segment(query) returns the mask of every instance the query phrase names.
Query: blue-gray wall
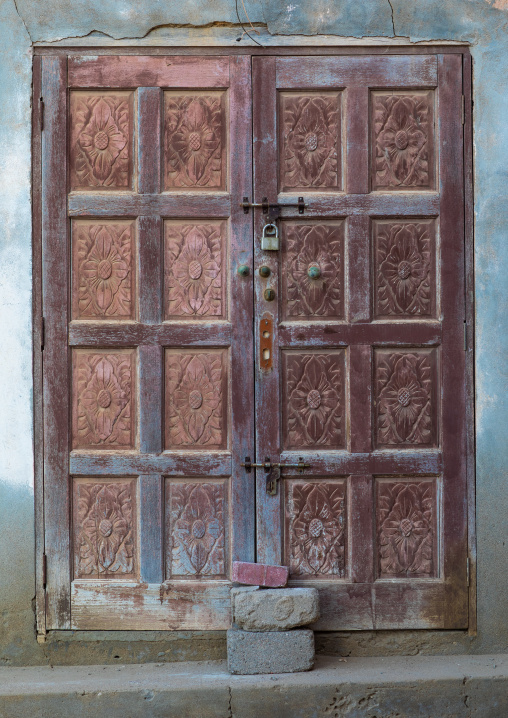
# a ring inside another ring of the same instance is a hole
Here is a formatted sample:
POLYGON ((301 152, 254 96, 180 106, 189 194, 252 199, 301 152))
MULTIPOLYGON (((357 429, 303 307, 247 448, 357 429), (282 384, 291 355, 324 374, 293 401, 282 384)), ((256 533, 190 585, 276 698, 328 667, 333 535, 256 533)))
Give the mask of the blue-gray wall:
MULTIPOLYGON (((47 662, 76 662, 120 660, 161 660, 220 657, 224 649, 221 635, 174 634, 162 642, 157 634, 115 635, 104 641, 98 634, 50 636, 47 644, 36 644, 34 629, 34 526, 32 438, 30 145, 31 43, 99 45, 151 44, 170 45, 237 44, 238 29, 234 0, 196 0, 178 3, 167 0, 20 0, 0 0, 0 339, 2 350, 0 369, 0 665, 47 662)), ((476 431, 478 595, 478 636, 468 636, 459 632, 372 636, 344 635, 320 643, 329 651, 397 652, 500 652, 508 649, 507 590, 508 562, 508 308, 506 299, 508 264, 508 0, 248 0, 245 7, 264 44, 324 44, 457 41, 470 43, 474 62, 474 133, 476 320, 476 431)))

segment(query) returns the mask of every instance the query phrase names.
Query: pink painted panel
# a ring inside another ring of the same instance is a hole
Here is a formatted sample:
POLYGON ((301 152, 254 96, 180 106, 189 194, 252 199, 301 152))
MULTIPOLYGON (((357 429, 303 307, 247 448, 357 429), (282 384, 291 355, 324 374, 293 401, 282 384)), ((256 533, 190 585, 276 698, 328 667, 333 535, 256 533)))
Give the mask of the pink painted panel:
POLYGON ((285 562, 289 565, 291 577, 308 577, 333 579, 344 577, 346 568, 346 482, 338 480, 324 480, 308 482, 304 480, 289 480, 285 480, 285 562))
POLYGON ((72 190, 109 189, 131 189, 133 182, 133 105, 134 93, 125 91, 91 92, 75 91, 70 93, 70 181, 72 190))
POLYGON ((283 351, 282 412, 282 421, 284 448, 289 449, 311 448, 328 450, 345 448, 346 429, 345 420, 345 366, 343 350, 334 350, 326 352, 302 351, 283 351))
POLYGON ((227 222, 214 221, 205 224, 185 223, 178 221, 166 221, 164 226, 165 246, 164 274, 165 280, 165 319, 177 318, 198 319, 224 318, 226 310, 227 232, 227 222))
POLYGON ((397 220, 377 220, 373 221, 374 265, 374 310, 376 317, 393 319, 408 317, 434 317, 436 312, 436 265, 435 220, 409 220, 401 218, 397 220))
POLYGON ((226 190, 227 127, 226 98, 225 92, 197 92, 184 94, 168 90, 165 94, 164 117, 164 190, 192 189, 226 190))
POLYGON ((166 549, 166 578, 171 579, 176 577, 189 578, 225 578, 227 565, 226 546, 226 538, 228 530, 227 486, 225 481, 209 482, 192 482, 166 479, 166 549))
POLYGON ((383 190, 433 189, 435 185, 434 130, 434 91, 394 92, 386 92, 378 91, 371 94, 372 158, 372 189, 383 190))
POLYGON ((228 403, 227 375, 228 357, 227 350, 200 351, 169 349, 166 351, 165 394, 165 427, 166 449, 184 449, 201 450, 226 448, 228 443, 227 409, 228 403))
POLYGON ((375 361, 374 403, 376 418, 375 422, 377 446, 402 448, 429 447, 437 446, 438 441, 437 420, 437 350, 414 349, 410 351, 387 349, 378 349, 374 351, 375 361))
POLYGON ((73 319, 109 319, 120 320, 133 319, 135 312, 135 221, 97 221, 77 220, 72 223, 72 265, 73 269, 72 312, 73 319))
POLYGON ((306 223, 284 222, 283 227, 284 235, 282 261, 282 319, 294 319, 298 320, 327 317, 341 320, 344 316, 344 223, 310 224, 306 223))
POLYGON ((73 352, 73 401, 72 446, 76 449, 134 449, 135 443, 136 409, 135 350, 99 350, 95 351, 80 349, 73 352))
POLYGON ((436 479, 419 477, 418 480, 400 479, 378 479, 376 497, 377 548, 378 574, 380 578, 435 578, 438 574, 437 547, 438 549, 437 520, 438 512, 436 490, 436 479))
POLYGON ((126 479, 101 482, 91 479, 78 479, 73 482, 73 526, 74 548, 74 577, 81 579, 135 579, 137 575, 137 501, 135 481, 126 479))
POLYGON ((279 111, 280 115, 280 190, 336 190, 341 188, 341 170, 340 166, 341 146, 341 93, 280 93, 279 111))

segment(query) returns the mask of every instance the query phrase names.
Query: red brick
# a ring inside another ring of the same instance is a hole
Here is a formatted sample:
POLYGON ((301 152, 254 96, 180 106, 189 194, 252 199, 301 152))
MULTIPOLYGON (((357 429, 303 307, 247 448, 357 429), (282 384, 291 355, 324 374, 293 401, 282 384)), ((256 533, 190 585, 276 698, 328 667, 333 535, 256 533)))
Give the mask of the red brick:
POLYGON ((282 566, 275 566, 263 564, 243 562, 233 562, 232 573, 232 580, 236 582, 248 585, 252 585, 275 588, 286 586, 288 580, 289 572, 288 567, 282 566))

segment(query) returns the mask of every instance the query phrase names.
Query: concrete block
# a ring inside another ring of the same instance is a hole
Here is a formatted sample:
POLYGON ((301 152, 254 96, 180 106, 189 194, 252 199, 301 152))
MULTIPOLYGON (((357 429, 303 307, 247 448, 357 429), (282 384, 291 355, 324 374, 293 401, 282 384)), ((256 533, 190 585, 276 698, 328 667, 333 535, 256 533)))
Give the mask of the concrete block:
POLYGON ((265 632, 254 632, 235 629, 229 629, 227 633, 228 668, 230 673, 245 675, 300 672, 310 670, 314 664, 314 636, 313 631, 306 629, 287 631, 265 632))
POLYGON ((262 564, 243 562, 233 562, 232 571, 232 580, 244 584, 274 588, 286 586, 289 575, 289 569, 284 566, 275 566, 262 564))
POLYGON ((233 614, 233 619, 238 628, 249 631, 282 631, 311 623, 319 618, 319 596, 317 588, 289 588, 254 590, 249 590, 250 586, 232 590, 231 594, 233 614))

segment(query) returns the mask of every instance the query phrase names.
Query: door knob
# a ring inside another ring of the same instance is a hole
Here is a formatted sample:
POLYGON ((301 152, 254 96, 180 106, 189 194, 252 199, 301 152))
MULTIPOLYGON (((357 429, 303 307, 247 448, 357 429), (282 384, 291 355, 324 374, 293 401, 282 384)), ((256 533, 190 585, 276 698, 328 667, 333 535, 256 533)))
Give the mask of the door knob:
POLYGON ((311 265, 308 269, 307 273, 310 279, 318 279, 321 275, 321 271, 319 266, 315 265, 311 265))
POLYGON ((249 275, 250 271, 249 267, 246 265, 239 265, 238 269, 237 270, 238 274, 243 277, 247 277, 249 275))

